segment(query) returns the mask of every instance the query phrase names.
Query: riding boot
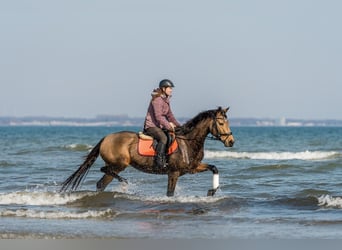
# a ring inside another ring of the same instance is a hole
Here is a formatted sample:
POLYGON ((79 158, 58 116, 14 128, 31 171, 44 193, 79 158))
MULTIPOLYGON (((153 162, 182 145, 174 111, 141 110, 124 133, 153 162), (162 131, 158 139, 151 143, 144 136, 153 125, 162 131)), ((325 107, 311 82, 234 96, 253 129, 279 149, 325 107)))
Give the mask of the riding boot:
POLYGON ((156 148, 157 154, 155 158, 155 162, 154 166, 155 170, 166 169, 167 167, 166 159, 165 155, 166 145, 163 143, 159 142, 156 148))

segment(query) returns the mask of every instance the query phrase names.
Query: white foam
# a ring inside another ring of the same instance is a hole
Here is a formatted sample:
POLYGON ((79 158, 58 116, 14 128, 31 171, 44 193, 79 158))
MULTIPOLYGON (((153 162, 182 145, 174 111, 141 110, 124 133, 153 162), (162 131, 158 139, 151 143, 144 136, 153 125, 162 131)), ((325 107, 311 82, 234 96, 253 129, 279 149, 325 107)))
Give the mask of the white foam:
POLYGON ((79 199, 83 197, 91 195, 95 195, 95 193, 81 192, 83 193, 73 193, 63 194, 51 192, 25 192, 21 191, 19 192, 15 192, 0 194, 0 205, 16 204, 19 205, 60 205, 69 203, 79 199))
MULTIPOLYGON (((227 196, 224 197, 220 196, 176 196, 174 197, 164 197, 156 198, 157 201, 163 201, 179 203, 214 203, 227 198, 227 196)), ((149 198, 152 199, 154 198, 149 198)))
POLYGON ((147 202, 151 202, 172 203, 214 203, 216 202, 227 198, 227 196, 221 197, 223 196, 178 196, 176 195, 172 197, 162 196, 157 196, 153 197, 149 196, 139 196, 133 195, 121 194, 127 197, 126 198, 133 200, 141 200, 147 202))
POLYGON ((291 152, 240 152, 218 151, 205 151, 205 158, 221 158, 244 159, 268 160, 321 160, 328 159, 335 156, 339 156, 339 153, 335 151, 313 151, 291 152))
POLYGON ((19 209, 17 210, 8 210, 0 211, 0 217, 23 217, 27 218, 50 219, 79 219, 92 218, 111 217, 115 215, 111 209, 107 209, 103 211, 98 211, 90 210, 83 212, 78 212, 80 213, 74 212, 52 211, 37 211, 29 209, 19 209))
POLYGON ((319 206, 329 207, 338 208, 342 208, 342 198, 340 197, 333 197, 329 195, 323 195, 318 198, 319 206))
POLYGON ((73 143, 75 144, 70 144, 65 146, 66 149, 77 150, 89 150, 93 148, 93 146, 86 144, 77 144, 73 143))

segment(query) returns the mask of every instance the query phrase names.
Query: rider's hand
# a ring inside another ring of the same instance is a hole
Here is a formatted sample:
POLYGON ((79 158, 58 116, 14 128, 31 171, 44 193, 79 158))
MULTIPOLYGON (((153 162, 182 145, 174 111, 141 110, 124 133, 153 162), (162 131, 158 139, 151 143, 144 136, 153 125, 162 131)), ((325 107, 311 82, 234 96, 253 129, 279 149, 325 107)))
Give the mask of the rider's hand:
POLYGON ((174 132, 176 127, 174 123, 171 122, 169 123, 171 128, 169 129, 174 132))

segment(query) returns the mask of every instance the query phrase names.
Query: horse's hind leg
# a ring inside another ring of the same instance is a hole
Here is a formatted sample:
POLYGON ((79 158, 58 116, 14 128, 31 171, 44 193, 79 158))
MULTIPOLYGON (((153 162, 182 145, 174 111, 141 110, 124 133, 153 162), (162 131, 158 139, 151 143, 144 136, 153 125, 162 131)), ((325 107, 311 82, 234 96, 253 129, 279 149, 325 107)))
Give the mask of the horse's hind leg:
POLYGON ((102 167, 101 170, 103 172, 107 175, 109 175, 113 177, 114 178, 118 179, 119 182, 123 182, 128 183, 126 179, 120 176, 110 167, 104 166, 106 167, 102 167))
MULTIPOLYGON (((113 179, 114 178, 118 179, 119 182, 123 182, 128 183, 126 179, 120 176, 114 171, 113 167, 109 166, 106 166, 101 168, 101 171, 105 173, 101 179, 97 182, 97 191, 104 191, 104 190, 107 186, 113 179)), ((118 172, 120 172, 119 170, 118 172)))
POLYGON ((114 177, 110 175, 105 174, 97 183, 97 191, 104 191, 108 184, 112 181, 114 177))

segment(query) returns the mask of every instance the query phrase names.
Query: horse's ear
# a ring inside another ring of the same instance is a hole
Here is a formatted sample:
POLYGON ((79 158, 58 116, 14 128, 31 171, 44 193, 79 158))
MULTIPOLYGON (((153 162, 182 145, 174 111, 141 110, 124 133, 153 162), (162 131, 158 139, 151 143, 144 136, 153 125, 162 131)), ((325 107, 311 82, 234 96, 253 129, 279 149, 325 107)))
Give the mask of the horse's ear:
POLYGON ((226 114, 230 108, 231 107, 228 107, 223 110, 226 114))

